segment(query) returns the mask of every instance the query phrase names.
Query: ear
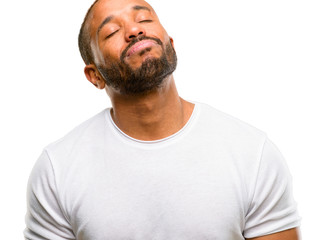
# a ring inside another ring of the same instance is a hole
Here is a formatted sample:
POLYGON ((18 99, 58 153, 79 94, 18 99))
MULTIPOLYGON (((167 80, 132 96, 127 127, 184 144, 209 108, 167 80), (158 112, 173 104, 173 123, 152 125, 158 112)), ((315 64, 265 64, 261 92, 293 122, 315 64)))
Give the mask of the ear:
POLYGON ((86 77, 88 81, 90 81, 93 85, 99 89, 104 89, 105 87, 105 81, 100 74, 97 68, 94 64, 90 64, 85 66, 84 71, 86 77))
POLYGON ((170 38, 170 41, 174 49, 175 49, 174 42, 173 38, 172 37, 168 37, 170 38))

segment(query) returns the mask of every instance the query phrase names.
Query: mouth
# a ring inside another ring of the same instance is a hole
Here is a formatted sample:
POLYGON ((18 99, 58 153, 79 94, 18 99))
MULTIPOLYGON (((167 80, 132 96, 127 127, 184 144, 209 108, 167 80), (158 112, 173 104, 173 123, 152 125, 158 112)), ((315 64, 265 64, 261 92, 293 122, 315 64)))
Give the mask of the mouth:
POLYGON ((147 39, 148 40, 142 40, 136 43, 128 49, 126 56, 126 57, 130 57, 132 55, 136 53, 138 53, 144 50, 152 47, 158 45, 155 41, 147 39))

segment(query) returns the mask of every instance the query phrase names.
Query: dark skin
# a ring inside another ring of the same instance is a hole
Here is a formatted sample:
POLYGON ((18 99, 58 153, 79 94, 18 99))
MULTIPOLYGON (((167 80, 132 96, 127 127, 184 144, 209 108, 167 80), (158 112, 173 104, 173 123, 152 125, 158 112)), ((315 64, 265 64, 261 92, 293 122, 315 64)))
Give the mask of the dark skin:
MULTIPOLYGON (((173 39, 169 37, 151 6, 143 0, 100 0, 95 6, 93 10, 93 15, 90 22, 90 30, 94 59, 94 63, 86 66, 84 70, 86 76, 89 81, 99 89, 105 89, 112 103, 113 108, 111 113, 114 121, 120 129, 128 135, 136 139, 149 141, 161 139, 169 136, 180 130, 188 121, 193 111, 194 105, 182 99, 178 94, 173 75, 168 76, 164 81, 162 87, 153 90, 145 94, 135 95, 125 95, 105 84, 105 81, 97 69, 96 65, 119 60, 122 52, 126 48, 133 38, 143 34, 143 35, 160 39, 165 44, 170 41, 174 47, 173 39)), ((149 44, 150 51, 145 51, 142 55, 144 48, 137 46, 130 51, 131 55, 124 60, 134 69, 139 67, 147 58, 160 58, 162 51, 159 45, 149 44)), ((250 240, 299 240, 299 235, 297 229, 292 229, 265 236, 247 239, 250 240)))
POLYGON ((246 240, 299 240, 300 238, 299 232, 298 229, 294 228, 292 229, 291 229, 284 231, 269 235, 255 238, 249 238, 246 240))
MULTIPOLYGON (((122 131, 134 138, 142 140, 155 140, 165 138, 179 131, 186 123, 189 119, 195 105, 186 101, 179 97, 175 84, 173 76, 171 75, 165 79, 161 88, 155 89, 147 94, 135 95, 125 95, 105 84, 105 81, 99 72, 96 66, 98 64, 104 64, 108 61, 118 61, 123 51, 128 45, 131 42, 132 38, 142 34, 146 36, 160 39, 165 44, 170 41, 173 45, 173 41, 168 35, 160 23, 158 18, 151 6, 144 1, 139 0, 107 1, 102 0, 95 5, 93 17, 91 21, 91 26, 92 46, 95 58, 95 64, 90 64, 85 67, 85 74, 88 80, 100 89, 105 89, 111 100, 113 108, 112 113, 113 120, 122 131), (107 22, 110 16, 112 20, 107 22)), ((139 49, 124 60, 134 69, 140 66, 145 59, 150 58, 159 58, 163 52, 159 45, 151 45, 151 50, 141 55, 139 49)))

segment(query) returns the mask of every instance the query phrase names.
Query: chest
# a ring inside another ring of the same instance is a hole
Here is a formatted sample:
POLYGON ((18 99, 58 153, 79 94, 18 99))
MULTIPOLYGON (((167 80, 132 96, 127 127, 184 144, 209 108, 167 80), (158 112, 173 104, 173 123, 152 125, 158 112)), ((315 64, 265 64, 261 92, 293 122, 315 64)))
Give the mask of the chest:
POLYGON ((181 159, 170 159, 166 161, 151 159, 135 159, 135 163, 117 159, 101 159, 97 165, 87 167, 84 171, 80 171, 75 174, 71 173, 66 184, 66 189, 63 193, 66 211, 67 211, 77 239, 82 240, 106 240, 110 239, 139 240, 153 239, 157 240, 176 239, 206 240, 219 239, 243 239, 242 232, 245 217, 243 189, 234 171, 221 160, 217 161, 209 159, 181 159))

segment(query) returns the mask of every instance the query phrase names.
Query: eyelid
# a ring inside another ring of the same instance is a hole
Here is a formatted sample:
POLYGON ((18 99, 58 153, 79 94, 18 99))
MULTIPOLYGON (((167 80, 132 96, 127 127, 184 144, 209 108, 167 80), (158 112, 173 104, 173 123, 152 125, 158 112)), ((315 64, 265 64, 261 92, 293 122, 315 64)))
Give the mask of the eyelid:
POLYGON ((152 22, 152 20, 150 19, 147 19, 139 21, 139 23, 148 22, 152 22))
POLYGON ((105 37, 105 39, 107 39, 111 37, 120 30, 117 30, 113 32, 105 37))
POLYGON ((136 15, 136 20, 138 23, 147 22, 152 22, 153 18, 153 17, 150 13, 146 13, 145 11, 142 13, 140 13, 136 15))

